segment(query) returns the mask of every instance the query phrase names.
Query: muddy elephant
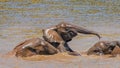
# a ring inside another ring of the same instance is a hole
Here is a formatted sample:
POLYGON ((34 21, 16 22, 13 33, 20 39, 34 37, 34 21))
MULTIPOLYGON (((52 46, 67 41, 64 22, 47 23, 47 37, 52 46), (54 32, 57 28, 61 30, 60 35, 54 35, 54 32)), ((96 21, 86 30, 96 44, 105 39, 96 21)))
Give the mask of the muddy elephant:
POLYGON ((110 54, 114 54, 117 48, 118 49, 120 46, 120 41, 100 41, 98 42, 94 45, 87 51, 87 55, 101 55, 110 54), (114 52, 113 53, 113 51, 114 51, 114 52))
POLYGON ((59 52, 57 49, 47 42, 46 41, 39 38, 31 38, 33 39, 24 40, 26 41, 22 42, 13 49, 13 51, 15 54, 15 56, 20 57, 26 57, 34 55, 50 55, 55 54, 59 52))
POLYGON ((62 22, 60 23, 59 24, 49 28, 45 29, 43 29, 43 38, 51 44, 58 49, 59 49, 60 52, 66 52, 67 51, 75 53, 77 55, 81 55, 77 53, 70 48, 67 43, 71 41, 74 37, 78 35, 78 33, 86 34, 90 34, 95 35, 99 38, 101 38, 99 34, 97 32, 91 31, 82 27, 77 26, 69 23, 62 22))

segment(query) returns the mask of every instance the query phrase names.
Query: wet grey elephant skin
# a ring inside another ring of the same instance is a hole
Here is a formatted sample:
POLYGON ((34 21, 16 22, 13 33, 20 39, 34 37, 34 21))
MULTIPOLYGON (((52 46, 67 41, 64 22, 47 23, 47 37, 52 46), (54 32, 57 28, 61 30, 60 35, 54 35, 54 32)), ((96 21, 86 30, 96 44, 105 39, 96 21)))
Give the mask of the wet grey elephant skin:
POLYGON ((49 28, 43 29, 43 37, 44 39, 55 47, 61 52, 67 52, 65 51, 74 52, 70 54, 76 53, 73 55, 77 54, 75 55, 81 55, 77 53, 70 48, 67 43, 71 41, 72 39, 78 35, 78 33, 86 34, 90 34, 95 35, 99 38, 101 38, 99 34, 97 32, 93 31, 91 31, 82 27, 77 26, 69 23, 63 22, 60 23, 54 26, 49 28))
POLYGON ((31 38, 33 39, 24 40, 26 41, 22 42, 16 46, 13 50, 13 51, 15 54, 15 56, 20 57, 26 57, 36 55, 52 55, 58 53, 58 50, 50 44, 47 42, 39 38, 31 38))
POLYGON ((100 41, 98 42, 94 45, 87 51, 87 55, 103 55, 110 54, 114 51, 112 50, 116 50, 113 48, 117 47, 120 47, 120 41, 100 41))

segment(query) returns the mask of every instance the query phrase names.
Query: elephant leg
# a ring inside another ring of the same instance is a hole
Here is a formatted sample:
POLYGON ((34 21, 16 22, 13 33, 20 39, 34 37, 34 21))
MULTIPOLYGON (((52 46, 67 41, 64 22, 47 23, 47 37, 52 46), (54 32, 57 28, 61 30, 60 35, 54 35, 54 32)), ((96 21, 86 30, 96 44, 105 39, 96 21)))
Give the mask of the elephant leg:
POLYGON ((65 43, 65 47, 67 51, 73 52, 73 51, 68 45, 66 41, 65 43))
POLYGON ((80 54, 78 52, 74 51, 68 46, 67 41, 65 44, 66 51, 67 50, 69 55, 80 56, 80 54))
POLYGON ((61 52, 66 52, 67 51, 64 45, 66 44, 64 42, 60 42, 60 45, 56 48, 61 52))
POLYGON ((51 43, 45 42, 45 47, 44 45, 45 50, 47 50, 49 54, 55 54, 59 52, 59 50, 50 44, 51 43))

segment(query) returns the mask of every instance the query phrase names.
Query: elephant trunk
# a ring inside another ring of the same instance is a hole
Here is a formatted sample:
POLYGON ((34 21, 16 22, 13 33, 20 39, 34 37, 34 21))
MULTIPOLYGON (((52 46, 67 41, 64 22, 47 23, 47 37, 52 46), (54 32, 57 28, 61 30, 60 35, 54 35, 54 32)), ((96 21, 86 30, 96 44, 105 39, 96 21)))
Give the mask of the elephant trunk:
POLYGON ((84 29, 86 28, 79 27, 75 27, 75 29, 76 29, 78 33, 89 34, 96 35, 100 40, 101 37, 98 33, 90 30, 84 29))

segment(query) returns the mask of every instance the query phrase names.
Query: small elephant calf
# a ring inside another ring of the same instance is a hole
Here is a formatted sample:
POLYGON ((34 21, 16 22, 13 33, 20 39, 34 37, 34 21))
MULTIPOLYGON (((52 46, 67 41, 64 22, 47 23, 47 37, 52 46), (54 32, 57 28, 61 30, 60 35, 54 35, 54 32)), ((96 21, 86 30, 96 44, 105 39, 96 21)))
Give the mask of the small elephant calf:
POLYGON ((15 56, 20 57, 26 57, 36 55, 50 55, 55 54, 59 52, 57 49, 47 42, 39 38, 33 38, 31 39, 25 40, 25 41, 16 46, 13 50, 13 51, 15 54, 15 56))
POLYGON ((120 55, 120 52, 117 51, 120 51, 120 41, 100 41, 98 42, 94 45, 87 51, 87 55, 95 55, 108 54, 112 54, 112 55, 116 53, 117 55, 119 53, 120 55))

